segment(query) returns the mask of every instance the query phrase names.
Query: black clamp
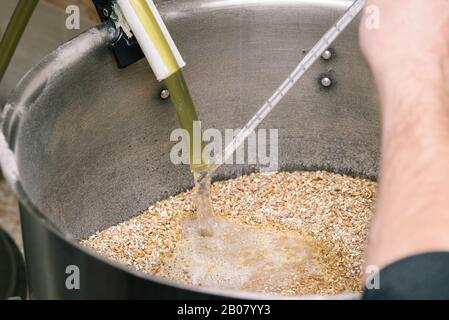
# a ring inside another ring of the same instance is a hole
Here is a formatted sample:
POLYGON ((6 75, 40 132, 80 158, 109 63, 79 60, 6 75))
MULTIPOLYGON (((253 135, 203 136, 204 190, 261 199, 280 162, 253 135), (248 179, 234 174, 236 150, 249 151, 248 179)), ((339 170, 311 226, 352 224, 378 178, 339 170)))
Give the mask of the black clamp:
MULTIPOLYGON (((119 27, 117 39, 109 46, 113 53, 117 62, 119 68, 125 68, 130 65, 138 61, 144 57, 144 55, 139 45, 134 37, 128 38, 124 31, 119 27)), ((116 26, 118 18, 115 11, 114 5, 117 5, 111 0, 92 0, 100 18, 102 22, 108 22, 116 26)))

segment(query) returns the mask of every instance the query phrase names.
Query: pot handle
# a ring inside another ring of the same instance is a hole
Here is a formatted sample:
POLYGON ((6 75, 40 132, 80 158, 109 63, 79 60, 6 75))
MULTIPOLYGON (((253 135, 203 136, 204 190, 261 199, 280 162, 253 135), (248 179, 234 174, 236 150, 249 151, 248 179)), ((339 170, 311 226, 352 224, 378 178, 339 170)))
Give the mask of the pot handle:
POLYGON ((24 260, 22 254, 12 239, 4 230, 0 229, 0 261, 3 263, 0 263, 0 300, 9 299, 13 300, 24 299, 27 297, 27 284, 24 260))

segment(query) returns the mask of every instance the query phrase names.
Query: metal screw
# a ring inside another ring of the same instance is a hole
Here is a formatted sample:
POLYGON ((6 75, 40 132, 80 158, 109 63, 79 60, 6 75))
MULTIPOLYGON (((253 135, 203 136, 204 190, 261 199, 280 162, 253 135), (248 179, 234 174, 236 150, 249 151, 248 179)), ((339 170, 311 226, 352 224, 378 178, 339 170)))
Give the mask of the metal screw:
POLYGON ((322 57, 323 60, 330 60, 332 57, 332 51, 328 49, 327 50, 323 52, 321 57, 322 57))
POLYGON ((325 76, 320 79, 320 82, 323 87, 330 87, 332 85, 332 81, 329 77, 325 76))
POLYGON ((160 98, 164 100, 168 99, 170 97, 170 93, 168 89, 164 89, 162 90, 161 90, 160 94, 160 98))

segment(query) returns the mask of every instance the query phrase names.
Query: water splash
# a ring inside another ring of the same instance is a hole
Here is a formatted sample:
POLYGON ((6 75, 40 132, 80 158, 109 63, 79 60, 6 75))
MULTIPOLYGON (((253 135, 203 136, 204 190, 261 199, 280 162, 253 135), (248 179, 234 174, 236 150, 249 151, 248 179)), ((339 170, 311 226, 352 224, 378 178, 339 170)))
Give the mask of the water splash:
POLYGON ((287 295, 310 278, 319 273, 319 268, 313 258, 314 250, 296 233, 238 224, 221 217, 208 217, 209 226, 213 227, 213 234, 207 237, 200 236, 197 231, 197 220, 190 218, 183 220, 183 240, 178 244, 174 254, 164 260, 158 274, 169 279, 201 287, 248 291, 287 295))

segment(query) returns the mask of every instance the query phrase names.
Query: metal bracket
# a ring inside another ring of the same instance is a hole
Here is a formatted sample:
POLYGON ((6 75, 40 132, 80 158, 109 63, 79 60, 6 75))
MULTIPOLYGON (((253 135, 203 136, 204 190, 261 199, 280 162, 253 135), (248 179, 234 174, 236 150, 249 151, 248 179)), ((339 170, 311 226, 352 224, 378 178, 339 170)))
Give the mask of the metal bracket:
POLYGON ((92 0, 102 22, 111 22, 118 30, 118 35, 116 40, 110 46, 110 48, 113 53, 119 68, 125 68, 143 58, 144 55, 134 36, 129 37, 129 31, 123 30, 123 26, 119 23, 119 18, 117 15, 115 7, 116 5, 114 1, 110 0, 92 0))

